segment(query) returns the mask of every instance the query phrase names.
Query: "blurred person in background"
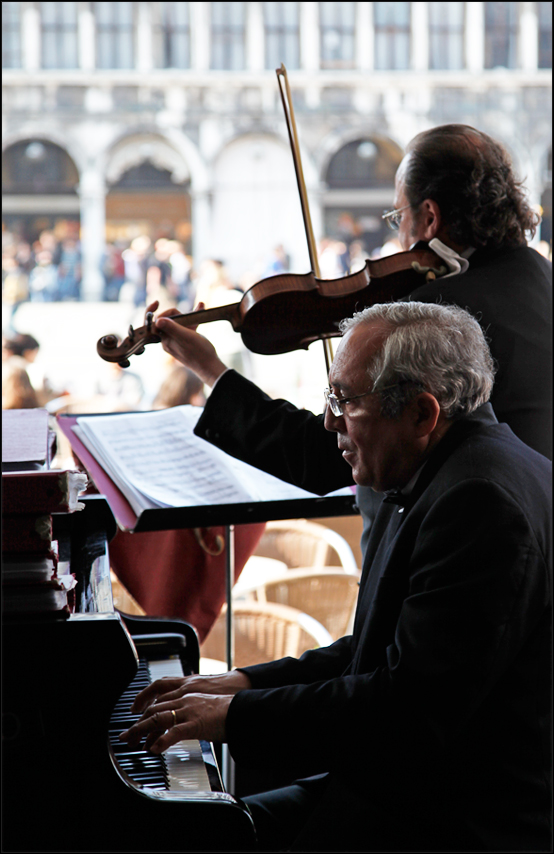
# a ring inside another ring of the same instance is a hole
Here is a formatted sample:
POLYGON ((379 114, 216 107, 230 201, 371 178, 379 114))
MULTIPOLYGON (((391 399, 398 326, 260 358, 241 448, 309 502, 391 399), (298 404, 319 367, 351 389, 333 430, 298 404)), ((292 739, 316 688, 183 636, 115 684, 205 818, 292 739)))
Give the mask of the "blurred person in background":
POLYGON ((57 271, 58 277, 58 299, 63 301, 68 300, 76 301, 80 299, 81 269, 81 253, 79 244, 73 237, 66 237, 61 244, 60 260, 57 271))
POLYGON ((288 272, 290 269, 290 257, 286 252, 282 244, 275 246, 263 273, 262 278, 264 278, 288 272))
POLYGON ((96 382, 95 393, 103 398, 104 411, 114 412, 135 411, 139 409, 144 395, 144 388, 140 376, 126 369, 121 368, 118 363, 106 363, 104 376, 96 382))
POLYGON ((58 300, 59 296, 58 281, 58 271, 56 266, 53 261, 53 255, 51 251, 43 249, 36 254, 36 265, 31 272, 29 276, 29 297, 32 302, 50 302, 58 300))
POLYGON ((192 266, 190 259, 185 254, 182 244, 175 240, 168 242, 167 248, 171 273, 172 291, 172 295, 177 301, 179 310, 184 313, 192 310, 194 301, 194 289, 191 276, 192 266))
MULTIPOLYGON (((39 342, 30 333, 16 333, 3 338, 3 362, 9 362, 13 369, 24 370, 36 396, 38 406, 44 406, 51 400, 56 397, 59 392, 54 391, 50 382, 43 368, 37 360, 40 348, 39 342)), ((24 377, 21 382, 25 382, 24 377)))
POLYGON ((368 258, 368 254, 365 249, 363 243, 358 240, 354 240, 349 247, 349 272, 352 274, 361 270, 365 267, 366 261, 368 258))
POLYGON ((15 254, 4 253, 2 260, 2 304, 9 312, 9 317, 7 321, 7 326, 13 330, 13 320, 17 310, 22 303, 28 300, 29 294, 29 276, 25 269, 21 267, 15 254))
POLYGON ((26 370, 22 367, 10 361, 2 363, 2 409, 18 409, 37 408, 39 404, 36 392, 32 385, 26 370))
POLYGON ((239 287, 233 284, 223 262, 217 259, 207 259, 201 263, 196 281, 196 301, 202 304, 207 309, 222 305, 238 302, 242 296, 243 292, 239 287))
POLYGON ((121 288, 125 281, 125 266, 122 255, 123 249, 122 245, 117 241, 114 243, 107 243, 104 255, 103 255, 101 268, 105 283, 103 297, 104 301, 118 301, 121 288))
POLYGON ((143 306, 146 296, 146 275, 151 245, 151 239, 146 235, 140 235, 133 240, 128 248, 123 251, 122 255, 125 273, 125 283, 120 292, 120 299, 127 299, 136 306, 143 306))
POLYGON ((323 238, 320 243, 319 250, 319 262, 322 279, 334 279, 339 278, 348 273, 349 267, 348 250, 346 244, 341 241, 337 241, 330 238, 323 238))
POLYGON ((203 406, 205 402, 204 388, 202 380, 193 372, 174 361, 174 366, 160 387, 152 405, 153 409, 162 409, 187 404, 198 406, 203 406))
POLYGON ((390 237, 383 245, 373 250, 370 256, 371 260, 377 260, 397 253, 403 251, 400 242, 397 237, 390 237))

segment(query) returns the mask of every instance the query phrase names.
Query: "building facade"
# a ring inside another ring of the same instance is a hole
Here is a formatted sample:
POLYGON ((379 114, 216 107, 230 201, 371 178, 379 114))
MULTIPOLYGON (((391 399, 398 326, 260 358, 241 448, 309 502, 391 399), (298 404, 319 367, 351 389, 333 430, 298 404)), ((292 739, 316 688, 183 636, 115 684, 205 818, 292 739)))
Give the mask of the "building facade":
POLYGON ((234 280, 250 282, 261 276, 275 246, 283 246, 294 272, 308 271, 309 259, 285 120, 275 70, 283 62, 288 70, 301 146, 303 168, 316 237, 360 241, 368 253, 385 242, 381 212, 393 203, 395 171, 407 142, 419 131, 448 121, 472 124, 505 144, 532 200, 544 212, 539 238, 551 242, 551 3, 547 2, 211 2, 3 2, 3 228, 32 242, 43 228, 80 230, 83 258, 83 299, 100 300, 104 286, 101 269, 106 242, 129 241, 142 233, 179 239, 196 264, 208 257, 224 260, 234 280))

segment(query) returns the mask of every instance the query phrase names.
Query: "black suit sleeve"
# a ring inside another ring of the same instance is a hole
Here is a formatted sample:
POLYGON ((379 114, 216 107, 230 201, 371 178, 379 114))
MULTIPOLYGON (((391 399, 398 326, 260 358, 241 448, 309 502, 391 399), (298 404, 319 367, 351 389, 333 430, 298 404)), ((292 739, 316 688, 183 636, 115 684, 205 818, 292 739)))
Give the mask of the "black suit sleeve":
POLYGON ((336 434, 326 431, 323 422, 323 415, 315 415, 308 411, 298 409, 285 400, 273 400, 252 383, 230 369, 217 383, 195 428, 195 433, 234 457, 308 491, 322 495, 353 483, 350 466, 344 461, 338 448, 336 434))

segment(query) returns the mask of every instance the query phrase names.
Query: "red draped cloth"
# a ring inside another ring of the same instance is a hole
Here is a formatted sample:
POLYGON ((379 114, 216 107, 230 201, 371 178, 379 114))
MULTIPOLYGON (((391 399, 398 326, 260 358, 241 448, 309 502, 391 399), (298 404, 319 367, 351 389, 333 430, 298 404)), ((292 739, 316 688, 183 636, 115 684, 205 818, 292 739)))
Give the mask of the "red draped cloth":
MULTIPOLYGON (((148 615, 163 617, 177 617, 185 620, 195 628, 202 643, 216 619, 226 598, 226 583, 225 570, 226 558, 225 527, 160 531, 140 533, 126 533, 119 530, 109 547, 110 561, 113 571, 124 586, 148 615)), ((264 531, 265 523, 235 526, 235 581, 255 549, 264 531)))

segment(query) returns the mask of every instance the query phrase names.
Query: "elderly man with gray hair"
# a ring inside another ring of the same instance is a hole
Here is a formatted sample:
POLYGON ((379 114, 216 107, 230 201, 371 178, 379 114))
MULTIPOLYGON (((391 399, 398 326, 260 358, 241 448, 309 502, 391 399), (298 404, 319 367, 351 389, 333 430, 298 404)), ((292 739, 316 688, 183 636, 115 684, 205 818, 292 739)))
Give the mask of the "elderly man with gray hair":
POLYGON ((461 308, 410 302, 372 306, 343 323, 343 335, 330 371, 324 419, 326 442, 313 427, 314 416, 269 398, 234 371, 227 371, 208 341, 165 317, 156 321, 165 347, 209 383, 217 382, 196 431, 236 456, 323 493, 353 481, 384 495, 367 543, 353 633, 327 647, 311 650, 298 659, 287 658, 218 675, 158 681, 138 695, 134 708, 144 716, 121 737, 133 743, 146 734, 148 747, 158 753, 183 737, 226 741, 237 764, 287 772, 291 785, 245 797, 259 834, 260 850, 329 851, 547 851, 551 848, 550 721, 551 653, 550 510, 551 463, 517 438, 506 424, 498 424, 489 400, 493 384, 493 362, 479 323, 461 308))

